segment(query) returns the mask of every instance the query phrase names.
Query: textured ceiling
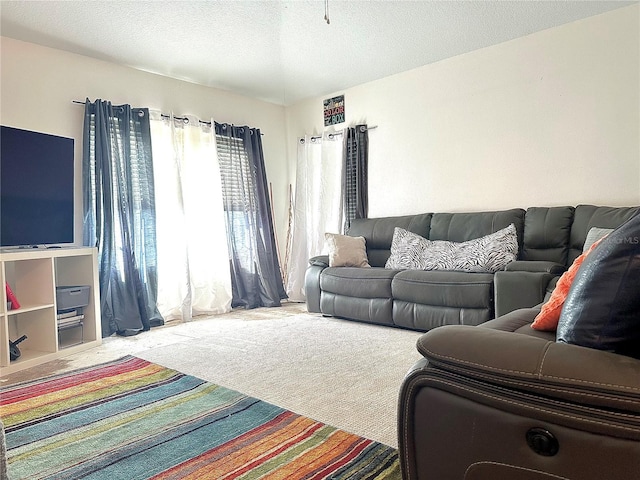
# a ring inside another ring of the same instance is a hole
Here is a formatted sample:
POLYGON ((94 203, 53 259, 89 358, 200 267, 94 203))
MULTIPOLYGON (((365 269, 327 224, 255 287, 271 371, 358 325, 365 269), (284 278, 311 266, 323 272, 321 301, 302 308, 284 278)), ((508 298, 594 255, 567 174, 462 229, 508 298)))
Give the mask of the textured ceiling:
POLYGON ((596 1, 431 1, 350 1, 328 0, 330 25, 324 21, 325 1, 235 0, 215 1, 1 1, 0 5, 0 33, 4 36, 52 47, 163 75, 223 89, 278 104, 289 105, 305 98, 324 95, 477 49, 638 2, 596 1))

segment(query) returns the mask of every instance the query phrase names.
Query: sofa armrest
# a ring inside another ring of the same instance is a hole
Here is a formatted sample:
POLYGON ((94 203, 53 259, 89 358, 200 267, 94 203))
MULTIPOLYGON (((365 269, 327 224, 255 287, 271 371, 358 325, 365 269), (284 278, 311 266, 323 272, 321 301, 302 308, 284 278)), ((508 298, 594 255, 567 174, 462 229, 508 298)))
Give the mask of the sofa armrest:
POLYGON ((494 274, 495 310, 496 317, 502 316, 515 310, 536 306, 544 301, 548 289, 552 282, 558 275, 549 272, 519 271, 499 271, 494 274))
POLYGON ((547 261, 529 261, 520 260, 509 263, 504 270, 509 271, 540 272, 551 273, 551 274, 560 275, 566 271, 566 266, 555 262, 547 261))
POLYGON ((532 329, 531 325, 540 311, 542 304, 535 307, 515 310, 506 314, 479 325, 480 328, 491 328, 497 330, 528 334, 526 335, 538 336, 547 340, 551 340, 555 341, 555 332, 540 331, 532 329))
POLYGON ((542 409, 556 401, 574 402, 584 407, 615 409, 622 411, 633 412, 634 417, 624 420, 612 414, 616 421, 628 422, 634 432, 633 436, 640 440, 640 360, 608 352, 546 340, 538 337, 484 328, 456 325, 450 325, 431 330, 419 338, 417 345, 419 351, 433 366, 473 380, 517 390, 524 395, 544 396, 547 400, 540 405, 542 409))
POLYGON ((312 264, 307 269, 305 273, 305 299, 308 312, 313 313, 321 313, 320 306, 321 289, 320 286, 320 277, 322 272, 326 267, 312 264))
POLYGON ((314 266, 325 267, 323 268, 329 267, 329 256, 327 255, 318 255, 320 256, 311 257, 309 260, 309 265, 314 266))
POLYGON ((553 337, 544 339, 529 335, 480 327, 452 325, 433 329, 419 339, 418 347, 423 357, 406 376, 400 391, 398 413, 398 446, 403 478, 410 480, 421 478, 528 479, 625 479, 640 466, 640 360, 607 352, 555 342, 553 337), (485 470, 471 470, 482 465, 486 466, 485 470), (554 442, 558 449, 551 452, 554 442))

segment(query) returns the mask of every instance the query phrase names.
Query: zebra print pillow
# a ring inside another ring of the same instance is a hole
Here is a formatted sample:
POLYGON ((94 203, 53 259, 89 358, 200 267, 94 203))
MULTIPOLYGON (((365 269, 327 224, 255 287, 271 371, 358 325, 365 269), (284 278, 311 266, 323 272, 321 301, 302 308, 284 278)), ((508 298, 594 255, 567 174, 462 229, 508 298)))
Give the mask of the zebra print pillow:
POLYGON ((439 240, 431 241, 399 227, 395 227, 391 248, 391 254, 384 268, 395 269, 445 270, 492 273, 504 269, 506 265, 516 259, 518 250, 516 227, 512 224, 507 227, 496 232, 480 238, 460 243, 439 240))

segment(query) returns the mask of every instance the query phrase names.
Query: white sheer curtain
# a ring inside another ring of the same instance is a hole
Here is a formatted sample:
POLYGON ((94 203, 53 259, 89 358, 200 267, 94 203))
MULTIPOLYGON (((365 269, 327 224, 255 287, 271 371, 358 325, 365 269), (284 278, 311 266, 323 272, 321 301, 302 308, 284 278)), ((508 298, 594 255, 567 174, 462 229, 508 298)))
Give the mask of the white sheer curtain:
POLYGON ((220 175, 213 124, 200 123, 198 119, 189 117, 162 117, 160 112, 151 112, 151 131, 156 199, 157 242, 158 258, 158 308, 166 320, 178 320, 189 321, 194 315, 224 313, 231 309, 232 290, 224 216, 220 175))
POLYGON ((292 233, 290 239, 286 292, 291 301, 305 301, 304 278, 309 258, 324 253, 324 233, 340 233, 342 226, 342 207, 343 143, 341 134, 325 134, 321 137, 306 137, 299 139, 297 157, 296 184, 293 211, 292 233))

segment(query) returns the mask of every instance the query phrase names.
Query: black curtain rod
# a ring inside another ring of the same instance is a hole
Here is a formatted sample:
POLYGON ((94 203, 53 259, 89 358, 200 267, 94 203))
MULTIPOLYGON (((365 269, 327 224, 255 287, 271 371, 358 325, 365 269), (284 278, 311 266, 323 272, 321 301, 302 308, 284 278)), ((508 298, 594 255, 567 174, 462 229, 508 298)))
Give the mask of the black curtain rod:
MULTIPOLYGON (((377 128, 377 125, 367 127, 363 125, 359 125, 359 128, 360 132, 363 132, 377 128)), ((331 136, 332 135, 341 135, 344 133, 344 129, 334 132, 324 132, 331 136)), ((314 136, 311 138, 319 138, 322 136, 314 136)))
MULTIPOLYGON (((188 117, 180 116, 173 116, 174 119, 183 121, 185 120, 189 121, 188 117)), ((208 122, 198 119, 199 124, 205 124, 211 126, 213 122, 208 122)), ((87 102, 85 102, 75 100, 72 100, 72 103, 83 105, 87 102)), ((166 118, 171 118, 171 115, 160 113, 161 117, 166 118)), ((261 136, 264 135, 261 131, 261 136)))
MULTIPOLYGON (((173 116, 173 119, 178 120, 182 120, 182 121, 186 120, 188 124, 189 120, 188 117, 185 117, 173 116)), ((211 126, 212 122, 208 122, 198 119, 197 119, 200 124, 205 124, 211 126)), ((171 115, 161 113, 161 117, 164 118, 171 118, 171 115)))
MULTIPOLYGON (((333 132, 329 132, 325 133, 330 137, 333 136, 342 135, 344 134, 344 130, 333 132)), ((377 125, 376 125, 368 127, 360 126, 360 131, 362 132, 374 129, 378 128, 377 127, 377 125)), ((311 139, 315 139, 322 138, 323 135, 315 135, 310 137, 311 139)))
MULTIPOLYGON (((73 99, 72 103, 84 105, 87 102, 78 101, 73 99)), ((202 124, 211 125, 212 123, 213 122, 208 122, 198 119, 198 122, 202 124)), ((185 117, 174 116, 173 118, 179 120, 189 120, 187 119, 189 118, 185 117)), ((170 115, 161 113, 161 117, 166 118, 171 118, 171 116, 170 115)))
MULTIPOLYGON (((363 132, 369 130, 376 129, 377 125, 368 127, 360 126, 360 131, 363 132)), ((199 123, 208 125, 212 125, 212 122, 208 122, 198 119, 199 123)), ((188 120, 188 117, 179 117, 175 116, 172 118, 179 120, 188 120)), ((72 103, 83 105, 85 104, 85 102, 74 100, 72 100, 72 103)), ((343 131, 339 131, 337 132, 332 132, 328 135, 339 135, 343 134, 343 131)), ((171 116, 166 114, 161 113, 161 117, 166 118, 171 118, 171 116)), ((321 136, 314 136, 313 138, 321 138, 321 136)), ((261 135, 265 135, 262 132, 261 135)))

